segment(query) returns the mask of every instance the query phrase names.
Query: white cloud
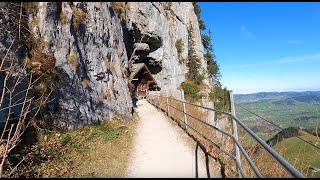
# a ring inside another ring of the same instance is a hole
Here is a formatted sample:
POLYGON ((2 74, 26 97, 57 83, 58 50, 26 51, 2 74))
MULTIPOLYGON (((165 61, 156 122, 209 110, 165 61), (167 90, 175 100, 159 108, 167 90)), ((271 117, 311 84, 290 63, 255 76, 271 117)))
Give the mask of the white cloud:
POLYGON ((249 31, 245 25, 241 25, 240 28, 241 33, 244 37, 246 39, 255 39, 256 36, 251 32, 249 31))

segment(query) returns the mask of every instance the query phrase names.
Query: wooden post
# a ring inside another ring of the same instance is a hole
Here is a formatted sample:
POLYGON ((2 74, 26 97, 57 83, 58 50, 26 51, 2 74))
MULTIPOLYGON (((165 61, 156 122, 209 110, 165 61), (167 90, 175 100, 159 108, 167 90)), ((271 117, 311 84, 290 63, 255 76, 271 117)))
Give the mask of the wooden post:
POLYGON ((188 125, 187 121, 186 108, 185 104, 184 100, 185 102, 184 92, 185 91, 181 90, 181 98, 183 102, 182 103, 183 107, 184 121, 186 125, 185 126, 185 130, 187 130, 187 123, 188 125))
MULTIPOLYGON (((234 103, 233 92, 231 89, 229 92, 230 97, 231 113, 234 117, 235 115, 235 110, 234 103)), ((232 120, 233 136, 236 138, 234 139, 238 141, 237 126, 237 124, 235 120, 233 118, 232 120)), ((240 163, 239 164, 241 167, 240 155, 239 148, 236 144, 237 143, 233 143, 235 144, 236 156, 236 160, 240 163)), ((241 174, 239 169, 238 168, 239 177, 242 178, 241 174)))

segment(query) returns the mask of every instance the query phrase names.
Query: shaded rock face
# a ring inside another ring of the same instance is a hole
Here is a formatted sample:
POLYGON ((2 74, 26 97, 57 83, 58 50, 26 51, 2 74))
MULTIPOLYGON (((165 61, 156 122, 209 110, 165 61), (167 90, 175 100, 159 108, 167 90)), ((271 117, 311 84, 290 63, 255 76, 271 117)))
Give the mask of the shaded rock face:
MULTIPOLYGON (((17 23, 19 19, 20 8, 14 8, 19 6, 20 3, 14 2, 0 2, 0 71, 0 99, 3 95, 0 106, 0 125, 2 130, 2 125, 8 118, 15 118, 19 115, 21 111, 22 105, 20 100, 26 96, 26 91, 21 91, 27 89, 28 85, 28 78, 22 78, 26 76, 26 72, 17 67, 11 69, 11 73, 7 73, 5 69, 9 69, 11 62, 17 63, 17 64, 21 62, 27 52, 25 42, 29 33, 26 28, 21 27, 19 28, 17 23), (9 89, 13 89, 15 85, 14 91, 12 93, 11 105, 12 104, 16 105, 10 108, 10 116, 9 113, 9 108, 10 100, 9 89), (17 81, 18 77, 21 77, 18 84, 17 81), (4 80, 8 74, 7 81, 4 80), (18 35, 20 30, 20 36, 18 35)), ((26 15, 24 11, 20 20, 21 24, 26 24, 27 19, 25 17, 26 15)))
POLYGON ((53 120, 60 127, 67 129, 72 129, 82 124, 98 123, 112 118, 117 114, 130 118, 132 103, 128 88, 128 80, 127 76, 128 66, 128 61, 125 46, 124 48, 123 38, 120 20, 115 14, 113 9, 111 3, 90 3, 40 2, 38 6, 39 10, 35 16, 30 16, 29 22, 37 20, 37 25, 32 30, 35 35, 39 38, 43 38, 47 48, 43 53, 53 53, 56 60, 55 65, 57 67, 61 81, 56 84, 56 89, 53 93, 54 100, 48 105, 48 111, 53 111, 45 114, 46 117, 53 120), (79 23, 80 16, 85 16, 79 23))

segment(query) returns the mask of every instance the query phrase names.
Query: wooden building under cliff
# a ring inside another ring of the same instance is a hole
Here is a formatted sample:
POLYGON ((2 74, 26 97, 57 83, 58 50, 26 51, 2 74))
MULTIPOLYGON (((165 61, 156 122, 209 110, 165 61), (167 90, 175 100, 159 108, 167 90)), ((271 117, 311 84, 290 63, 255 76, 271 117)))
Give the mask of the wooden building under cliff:
POLYGON ((130 76, 130 83, 133 84, 135 89, 134 92, 138 98, 138 99, 143 98, 145 98, 149 91, 158 91, 161 89, 146 65, 143 63, 134 63, 132 67, 132 72, 130 76))

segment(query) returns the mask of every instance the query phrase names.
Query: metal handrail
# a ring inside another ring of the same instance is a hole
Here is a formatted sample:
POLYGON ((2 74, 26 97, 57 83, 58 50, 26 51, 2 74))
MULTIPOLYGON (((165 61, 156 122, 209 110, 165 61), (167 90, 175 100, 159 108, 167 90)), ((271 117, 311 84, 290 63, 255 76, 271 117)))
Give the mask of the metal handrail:
MULTIPOLYGON (((237 123, 257 141, 263 148, 267 150, 267 152, 273 156, 277 162, 278 162, 293 176, 299 178, 304 178, 304 176, 298 171, 289 163, 274 150, 258 136, 252 131, 236 117, 230 113, 202 106, 188 102, 176 99, 170 97, 170 99, 194 106, 204 109, 224 114, 232 118, 237 123)), ((193 116, 174 107, 169 104, 166 104, 169 106, 179 111, 184 113, 189 116, 214 129, 232 138, 232 139, 239 148, 241 152, 242 153, 252 169, 258 177, 262 177, 261 173, 259 171, 250 158, 244 149, 239 141, 235 139, 235 137, 229 133, 225 132, 222 130, 214 126, 207 123, 200 119, 193 116)), ((221 151, 228 155, 233 159, 235 160, 236 164, 239 169, 242 176, 243 178, 243 172, 241 167, 239 167, 240 162, 238 162, 236 158, 234 156, 222 149, 216 144, 202 134, 196 131, 195 129, 178 118, 177 119, 190 128, 214 145, 221 151)), ((150 94, 146 97, 149 101, 149 96, 153 96, 162 97, 154 94, 150 94)))
MULTIPOLYGON (((240 162, 238 162, 236 158, 231 154, 209 139, 201 133, 199 132, 191 126, 187 124, 178 118, 176 116, 176 118, 188 127, 195 131, 195 132, 208 141, 216 147, 216 148, 224 153, 233 159, 236 163, 237 168, 238 168, 240 173, 242 176, 243 177, 244 175, 242 167, 240 166, 240 162)), ((262 177, 262 176, 248 155, 242 147, 240 149, 244 150, 242 152, 245 158, 249 163, 254 172, 258 177, 262 177)), ((230 134, 219 129, 220 131, 229 135, 232 139, 234 141, 236 140, 233 135, 230 135, 230 134)), ((184 113, 196 119, 197 120, 205 123, 205 122, 187 113, 184 113)), ((166 104, 169 106, 173 108, 179 110, 173 106, 169 105, 171 104, 166 104)), ((241 147, 240 143, 235 144, 238 146, 240 145, 241 147)), ((206 125, 210 125, 210 126, 212 125, 208 124, 206 125)), ((181 111, 180 109, 179 111, 181 111)))
MULTIPOLYGON (((262 177, 261 173, 259 172, 257 168, 252 161, 249 156, 241 145, 234 137, 234 136, 207 123, 187 113, 184 113, 187 115, 215 129, 225 134, 230 137, 231 137, 234 142, 238 142, 236 144, 240 149, 245 158, 249 163, 249 164, 253 170, 257 177, 262 177), (242 147, 239 147, 240 146, 242 147)), ((233 155, 232 157, 229 153, 225 153, 228 151, 222 149, 221 147, 212 142, 217 148, 229 156, 233 158, 232 159, 236 161, 237 168, 241 171, 242 171, 242 167, 237 165, 241 164, 240 163, 233 155)), ((192 128, 196 133, 200 133, 195 130, 195 129, 183 122, 187 126, 192 128)), ((173 108, 178 110, 178 109, 174 107, 169 104, 167 105, 173 108)), ((181 121, 179 118, 177 119, 181 121)), ((206 136, 205 139, 207 139, 206 136)), ((174 100, 176 100, 175 98, 174 100)), ((181 111, 180 109, 179 111, 181 111)))
MULTIPOLYGON (((215 143, 201 133, 199 132, 191 126, 186 123, 179 118, 177 117, 175 117, 176 119, 180 121, 184 124, 190 128, 202 137, 208 141, 216 147, 216 148, 224 153, 233 159, 236 163, 237 168, 239 169, 242 176, 244 176, 244 173, 242 167, 241 167, 239 162, 236 159, 236 157, 220 147, 220 146, 215 143)), ((180 111, 182 111, 178 109, 170 105, 168 105, 175 109, 180 111)), ((155 104, 154 104, 156 107, 160 108, 162 107, 160 107, 155 104)), ((232 138, 234 137, 231 134, 232 138)))
POLYGON ((236 117, 231 114, 229 115, 241 126, 256 140, 258 141, 260 145, 262 145, 264 149, 266 149, 269 153, 270 154, 286 169, 289 173, 295 177, 300 178, 304 178, 304 176, 298 171, 289 163, 273 149, 258 136, 245 125, 236 117))

